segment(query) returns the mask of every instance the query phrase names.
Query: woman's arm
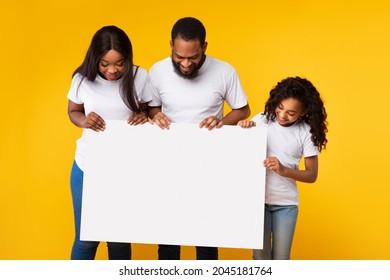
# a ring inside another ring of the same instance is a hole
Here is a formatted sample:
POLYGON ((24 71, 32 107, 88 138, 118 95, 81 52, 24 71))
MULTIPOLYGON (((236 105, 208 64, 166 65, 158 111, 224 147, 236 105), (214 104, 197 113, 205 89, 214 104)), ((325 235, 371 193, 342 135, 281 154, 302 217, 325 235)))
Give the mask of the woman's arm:
POLYGON ((86 116, 85 114, 84 105, 75 103, 70 100, 69 99, 68 106, 68 115, 72 123, 78 127, 83 128, 87 128, 92 129, 95 131, 103 131, 105 128, 105 121, 97 114, 93 112, 91 112, 86 116))

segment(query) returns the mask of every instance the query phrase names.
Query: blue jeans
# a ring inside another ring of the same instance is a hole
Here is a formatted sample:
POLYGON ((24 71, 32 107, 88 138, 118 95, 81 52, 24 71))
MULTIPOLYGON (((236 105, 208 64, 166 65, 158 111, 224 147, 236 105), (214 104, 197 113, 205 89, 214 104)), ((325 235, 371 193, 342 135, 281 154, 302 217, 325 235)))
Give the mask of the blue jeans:
POLYGON ((253 250, 253 259, 258 260, 289 260, 296 223, 298 214, 298 207, 295 205, 280 206, 276 205, 271 205, 265 204, 264 231, 264 237, 263 250, 259 250, 257 249, 253 250))
MULTIPOLYGON (((158 251, 158 259, 161 260, 180 260, 180 253, 181 249, 180 245, 167 245, 159 244, 158 251)), ((199 260, 218 260, 218 248, 216 247, 206 247, 196 246, 196 259, 199 260)))
MULTIPOLYGON (((94 260, 98 246, 100 242, 96 241, 81 241, 80 238, 81 213, 82 203, 83 177, 83 172, 74 161, 72 168, 70 181, 73 204, 74 211, 75 233, 75 237, 72 249, 71 256, 71 260, 94 260)), ((131 260, 131 244, 125 243, 107 242, 108 252, 108 256, 110 260, 131 260)))

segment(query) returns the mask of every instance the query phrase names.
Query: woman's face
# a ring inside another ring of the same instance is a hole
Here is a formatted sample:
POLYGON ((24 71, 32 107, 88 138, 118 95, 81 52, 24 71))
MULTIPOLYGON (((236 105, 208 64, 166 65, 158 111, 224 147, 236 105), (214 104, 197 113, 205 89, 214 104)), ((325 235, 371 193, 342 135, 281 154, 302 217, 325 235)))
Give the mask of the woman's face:
POLYGON ((288 98, 283 100, 282 100, 275 110, 277 123, 278 122, 281 126, 290 126, 296 122, 300 117, 304 115, 302 103, 301 102, 294 98, 288 98))
POLYGON ((98 66, 99 71, 107 80, 111 81, 118 80, 122 75, 123 71, 125 67, 125 60, 122 54, 114 50, 109 50, 105 55, 100 58, 99 63, 99 68, 98 66))

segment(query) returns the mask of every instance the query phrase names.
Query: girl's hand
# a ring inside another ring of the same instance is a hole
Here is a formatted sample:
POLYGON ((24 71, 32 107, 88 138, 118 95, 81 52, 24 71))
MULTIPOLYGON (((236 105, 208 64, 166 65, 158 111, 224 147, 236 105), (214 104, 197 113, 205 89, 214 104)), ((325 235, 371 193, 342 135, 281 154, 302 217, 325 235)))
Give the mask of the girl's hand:
POLYGON ((91 129, 98 132, 100 131, 104 131, 106 127, 106 124, 104 120, 98 114, 94 112, 90 112, 85 118, 84 123, 83 121, 82 127, 89 129, 91 129))
POLYGON ((139 124, 143 124, 147 122, 148 120, 147 116, 145 114, 139 113, 135 113, 128 119, 127 123, 134 126, 139 124))
POLYGON ((249 128, 257 125, 256 124, 254 121, 248 120, 240 120, 237 125, 238 126, 242 127, 243 128, 249 128))
POLYGON ((264 161, 263 163, 265 168, 272 170, 273 170, 278 174, 283 176, 283 174, 286 168, 282 165, 278 159, 279 158, 273 157, 267 157, 264 161))

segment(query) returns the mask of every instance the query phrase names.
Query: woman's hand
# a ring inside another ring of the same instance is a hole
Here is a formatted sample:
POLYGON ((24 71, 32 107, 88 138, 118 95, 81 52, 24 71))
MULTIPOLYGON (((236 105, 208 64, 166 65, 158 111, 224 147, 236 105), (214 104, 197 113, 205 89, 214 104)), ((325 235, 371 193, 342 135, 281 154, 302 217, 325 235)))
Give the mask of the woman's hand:
POLYGON ((98 132, 100 131, 104 131, 106 127, 106 124, 102 117, 100 117, 97 113, 93 112, 90 112, 85 118, 85 119, 82 125, 84 128, 91 129, 98 132))
POLYGON ((148 119, 146 115, 142 113, 135 113, 128 119, 127 123, 134 126, 139 124, 143 124, 147 122, 148 120, 148 119))

